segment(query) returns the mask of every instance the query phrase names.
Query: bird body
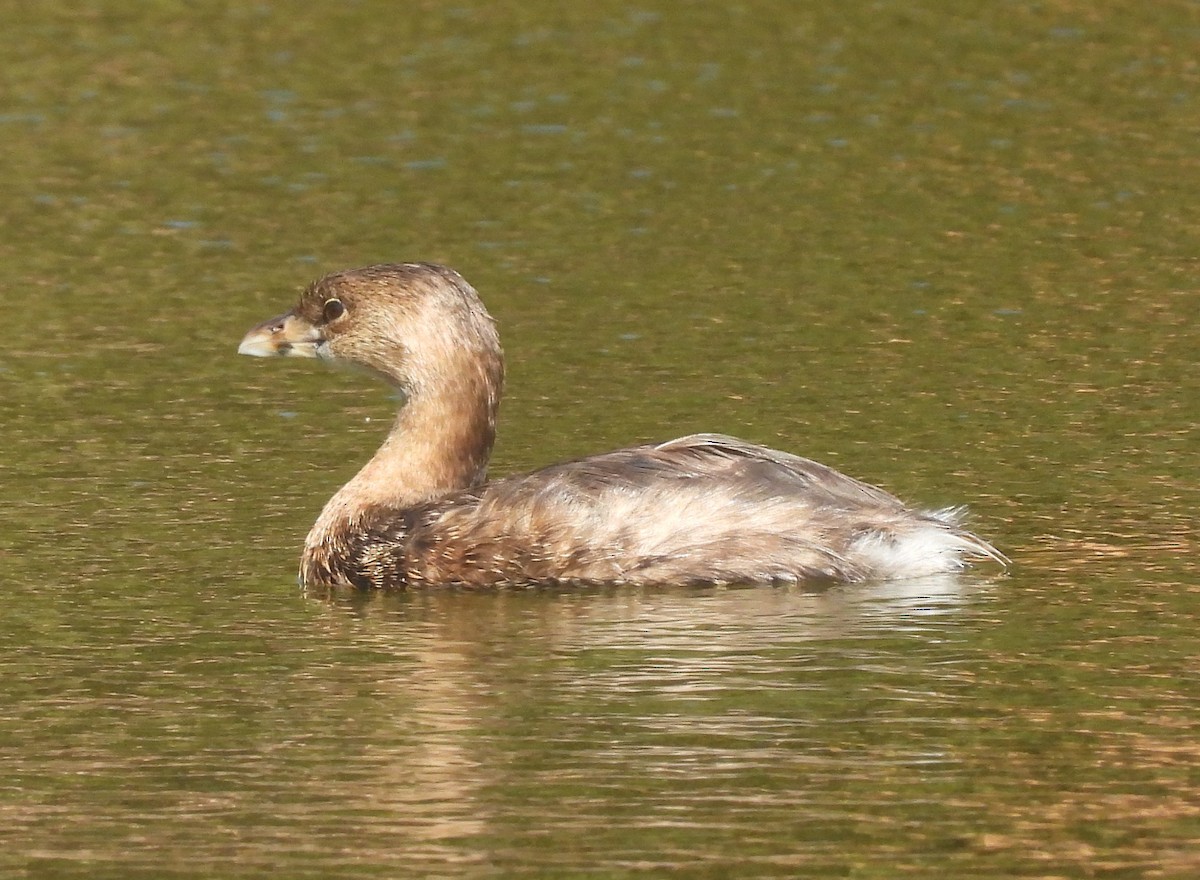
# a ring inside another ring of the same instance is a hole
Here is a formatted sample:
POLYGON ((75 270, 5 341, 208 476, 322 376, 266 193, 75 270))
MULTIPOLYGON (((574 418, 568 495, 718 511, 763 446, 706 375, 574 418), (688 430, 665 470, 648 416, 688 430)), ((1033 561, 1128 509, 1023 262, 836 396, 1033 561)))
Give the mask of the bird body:
POLYGON ((418 263, 374 266, 328 276, 308 287, 295 310, 251 329, 238 351, 259 356, 286 354, 348 361, 370 368, 398 387, 406 400, 387 439, 373 459, 329 501, 306 540, 299 575, 303 584, 393 588, 423 585, 478 587, 551 583, 647 585, 901 578, 959 570, 973 558, 1005 559, 991 545, 959 526, 957 510, 917 512, 886 492, 816 462, 723 435, 701 434, 608 452, 489 482, 486 476, 503 379, 503 358, 491 318, 473 289, 456 273, 442 266, 418 263))

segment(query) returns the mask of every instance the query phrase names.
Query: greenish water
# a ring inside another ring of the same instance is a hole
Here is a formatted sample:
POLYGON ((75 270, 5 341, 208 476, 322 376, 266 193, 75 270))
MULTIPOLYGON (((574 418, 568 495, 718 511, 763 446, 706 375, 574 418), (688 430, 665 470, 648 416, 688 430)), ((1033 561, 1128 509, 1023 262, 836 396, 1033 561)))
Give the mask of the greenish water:
POLYGON ((1192 877, 1200 868, 1200 579, 1198 575, 1200 130, 1200 11, 1194 3, 623 3, 467 3, 14 4, 0 45, 5 337, 0 356, 0 555, 6 599, 0 621, 0 867, 11 877, 339 877, 1192 877), (368 378, 234 356, 246 327, 281 310, 308 279, 335 268, 406 258, 448 262, 473 281, 498 319, 511 365, 495 473, 692 430, 722 430, 820 459, 926 505, 969 502, 975 525, 1015 560, 1014 569, 947 580, 835 588, 302 596, 292 583, 300 541, 322 503, 375 447, 395 405, 368 378))

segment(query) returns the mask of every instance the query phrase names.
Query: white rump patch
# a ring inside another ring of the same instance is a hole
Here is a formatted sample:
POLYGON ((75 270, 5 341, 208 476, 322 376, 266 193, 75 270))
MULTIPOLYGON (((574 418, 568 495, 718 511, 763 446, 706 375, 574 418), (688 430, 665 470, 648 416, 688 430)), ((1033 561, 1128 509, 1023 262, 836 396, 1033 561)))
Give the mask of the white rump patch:
POLYGON ((873 578, 908 578, 960 571, 965 568, 971 559, 990 558, 1002 564, 1007 564, 1006 558, 988 544, 970 533, 960 532, 957 526, 964 512, 963 508, 956 507, 926 512, 934 521, 907 529, 903 533, 873 532, 855 540, 847 555, 871 571, 873 578))

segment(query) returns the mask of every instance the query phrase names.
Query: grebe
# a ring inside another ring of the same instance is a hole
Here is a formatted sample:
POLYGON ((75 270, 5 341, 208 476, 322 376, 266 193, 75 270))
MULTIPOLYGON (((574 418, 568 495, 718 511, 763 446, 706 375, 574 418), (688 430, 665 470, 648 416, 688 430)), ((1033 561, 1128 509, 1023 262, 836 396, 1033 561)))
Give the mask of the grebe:
POLYGON ((432 263, 378 265, 331 274, 308 286, 295 308, 248 331, 238 353, 261 357, 287 355, 358 364, 377 373, 401 392, 405 402, 377 454, 327 503, 306 539, 299 572, 302 585, 395 588, 422 585, 490 586, 553 583, 650 585, 904 578, 960 570, 972 559, 1007 560, 990 544, 959 526, 957 510, 915 511, 884 491, 806 459, 722 435, 702 434, 610 452, 488 482, 486 474, 503 382, 503 356, 493 321, 474 289, 455 271, 432 263))

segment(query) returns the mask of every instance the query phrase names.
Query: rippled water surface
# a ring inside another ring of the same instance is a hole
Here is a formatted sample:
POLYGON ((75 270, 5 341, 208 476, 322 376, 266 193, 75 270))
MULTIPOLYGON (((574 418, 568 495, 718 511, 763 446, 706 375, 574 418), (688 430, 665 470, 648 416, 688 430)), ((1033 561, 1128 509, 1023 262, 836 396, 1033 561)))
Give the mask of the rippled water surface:
POLYGON ((0 868, 11 877, 159 877, 1193 877, 1200 871, 1200 579, 1198 575, 1200 130, 1200 15, 1194 2, 906 3, 554 3, 146 4, 16 4, 0 44, 5 342, 0 352, 0 665, 0 868), (302 595, 292 582, 299 544, 324 500, 372 452, 396 404, 367 377, 233 355, 246 327, 283 309, 311 277, 346 266, 412 258, 450 263, 476 284, 499 322, 510 364, 495 473, 644 440, 714 429, 808 455, 930 506, 969 502, 974 524, 1016 563, 954 579, 840 587, 302 595))

